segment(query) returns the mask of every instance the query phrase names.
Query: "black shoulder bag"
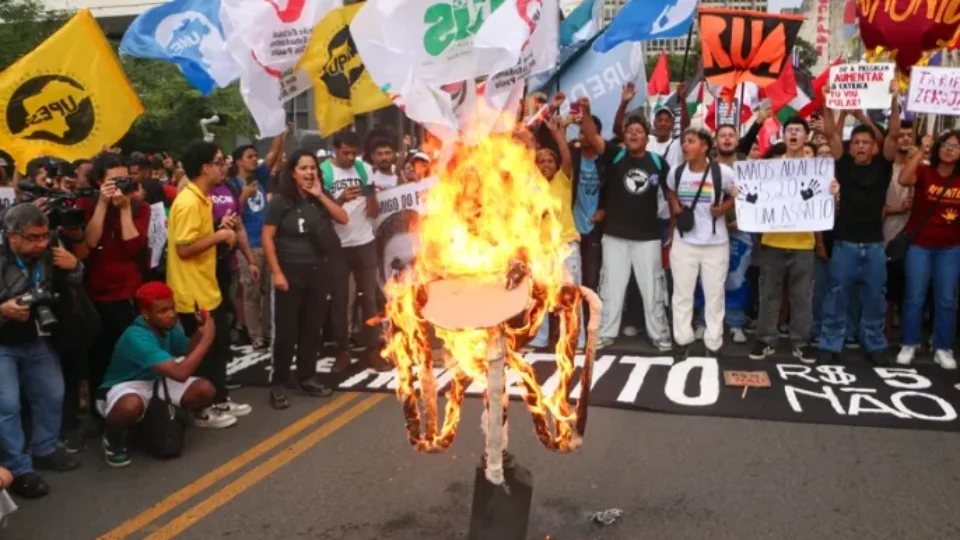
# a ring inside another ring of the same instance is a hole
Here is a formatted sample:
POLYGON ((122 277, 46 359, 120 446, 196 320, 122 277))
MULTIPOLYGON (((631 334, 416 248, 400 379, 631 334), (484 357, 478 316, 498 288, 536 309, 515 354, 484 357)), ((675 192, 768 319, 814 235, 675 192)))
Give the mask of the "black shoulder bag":
POLYGON ((925 215, 913 232, 902 231, 887 244, 885 252, 888 262, 897 263, 904 260, 908 249, 920 231, 927 223, 939 206, 945 194, 953 184, 957 177, 953 176, 947 183, 935 202, 930 207, 925 215))
MULTIPOLYGON (((704 173, 692 204, 688 207, 681 205, 681 213, 677 216, 676 223, 676 228, 682 237, 686 233, 691 231, 695 225, 695 217, 694 210, 700 198, 707 175, 710 173, 709 164, 704 173)), ((679 198, 679 183, 686 164, 677 169, 675 177, 675 191, 679 198)))
POLYGON ((148 404, 142 421, 139 426, 141 447, 155 457, 162 459, 176 458, 181 455, 188 421, 186 411, 174 405, 170 399, 165 377, 154 381, 153 390, 153 395, 148 404), (159 391, 161 383, 163 387, 163 397, 159 391))

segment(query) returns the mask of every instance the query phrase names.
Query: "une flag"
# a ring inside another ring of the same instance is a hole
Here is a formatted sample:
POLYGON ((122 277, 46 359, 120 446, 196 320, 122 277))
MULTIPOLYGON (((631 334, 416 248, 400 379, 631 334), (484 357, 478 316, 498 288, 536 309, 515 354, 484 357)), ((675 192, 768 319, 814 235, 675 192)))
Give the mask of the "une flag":
POLYGON ((702 62, 705 78, 712 84, 731 89, 737 87, 742 83, 751 82, 762 88, 774 83, 779 77, 786 63, 790 62, 790 56, 804 16, 775 14, 727 9, 699 8, 699 29, 702 46, 702 62))
POLYGON ((647 99, 645 67, 643 51, 640 43, 622 43, 606 53, 601 53, 592 48, 586 49, 543 85, 543 89, 558 89, 566 94, 567 100, 570 104, 582 97, 589 97, 591 104, 591 113, 601 119, 603 126, 602 133, 605 138, 609 139, 613 137, 612 121, 621 101, 622 86, 631 81, 635 84, 637 95, 628 106, 628 111, 643 106, 647 99))
POLYGON ((70 161, 91 156, 121 139, 144 109, 110 45, 88 9, 79 12, 49 38, 0 74, 0 106, 5 120, 0 123, 0 144, 16 161, 18 170, 24 171, 28 161, 39 156, 54 156, 70 161))
POLYGON ((363 4, 355 4, 333 10, 314 28, 310 42, 297 67, 308 72, 313 82, 316 114, 321 135, 326 136, 352 123, 355 115, 372 111, 389 106, 391 101, 372 79, 366 69, 351 37, 349 25, 363 4))
POLYGON ((161 60, 176 64, 189 83, 205 95, 209 95, 217 87, 226 87, 239 77, 239 67, 226 49, 223 31, 220 21, 220 0, 175 0, 148 10, 135 19, 125 33, 119 49, 121 54, 142 58, 161 60))
POLYGON ((594 48, 600 52, 608 51, 622 42, 647 41, 656 39, 684 37, 690 30, 697 7, 697 0, 630 0, 613 19, 600 39, 594 43, 594 48))

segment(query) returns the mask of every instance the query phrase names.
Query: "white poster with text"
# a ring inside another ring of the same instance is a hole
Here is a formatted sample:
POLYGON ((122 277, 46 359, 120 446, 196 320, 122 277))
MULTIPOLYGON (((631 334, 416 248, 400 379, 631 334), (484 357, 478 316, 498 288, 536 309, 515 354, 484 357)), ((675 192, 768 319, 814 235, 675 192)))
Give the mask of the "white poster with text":
POLYGON ((858 63, 854 64, 840 64, 830 68, 829 84, 832 90, 826 99, 826 106, 832 109, 845 110, 884 109, 889 108, 891 100, 890 87, 894 77, 895 65, 886 63, 858 63))
POLYGON ((910 85, 906 105, 907 110, 914 113, 928 113, 955 116, 960 115, 960 68, 955 68, 920 66, 914 66, 911 70, 910 85))
POLYGON ((834 160, 827 158, 763 160, 739 161, 736 165, 738 194, 736 204, 737 225, 739 230, 752 233, 771 232, 812 232, 830 230, 834 227, 835 204, 833 196, 829 193, 834 174, 834 160))
POLYGON ((437 177, 431 177, 418 182, 405 183, 378 193, 377 197, 380 207, 380 212, 375 222, 375 238, 380 266, 378 273, 381 283, 385 283, 390 277, 400 274, 411 266, 417 254, 419 246, 417 227, 421 216, 424 212, 426 193, 437 181, 437 177))

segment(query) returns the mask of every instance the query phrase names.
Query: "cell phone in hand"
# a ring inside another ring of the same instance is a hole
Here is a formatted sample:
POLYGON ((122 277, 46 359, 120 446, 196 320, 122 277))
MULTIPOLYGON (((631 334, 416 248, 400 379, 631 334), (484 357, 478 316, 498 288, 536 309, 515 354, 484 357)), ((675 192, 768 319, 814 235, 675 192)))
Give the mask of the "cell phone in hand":
POLYGON ((195 315, 198 322, 201 326, 205 324, 209 316, 209 312, 206 310, 201 310, 199 306, 198 302, 195 301, 194 305, 195 309, 195 315))
POLYGON ((371 183, 366 185, 361 186, 361 196, 368 197, 376 194, 376 189, 375 184, 371 183))
POLYGON ((570 105, 570 113, 574 115, 580 115, 582 112, 581 108, 580 103, 575 102, 570 105))

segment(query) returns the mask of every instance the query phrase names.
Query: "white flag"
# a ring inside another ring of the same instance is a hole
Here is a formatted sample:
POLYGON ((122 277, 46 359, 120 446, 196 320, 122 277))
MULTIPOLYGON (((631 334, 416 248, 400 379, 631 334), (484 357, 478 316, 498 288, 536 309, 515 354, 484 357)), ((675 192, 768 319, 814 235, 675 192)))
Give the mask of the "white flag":
POLYGON ((285 131, 286 117, 283 102, 290 97, 291 91, 285 91, 281 82, 285 73, 296 65, 308 44, 313 29, 331 9, 342 6, 342 0, 221 0, 221 21, 226 39, 226 44, 240 67, 241 93, 260 131, 260 137, 272 137, 285 131))

